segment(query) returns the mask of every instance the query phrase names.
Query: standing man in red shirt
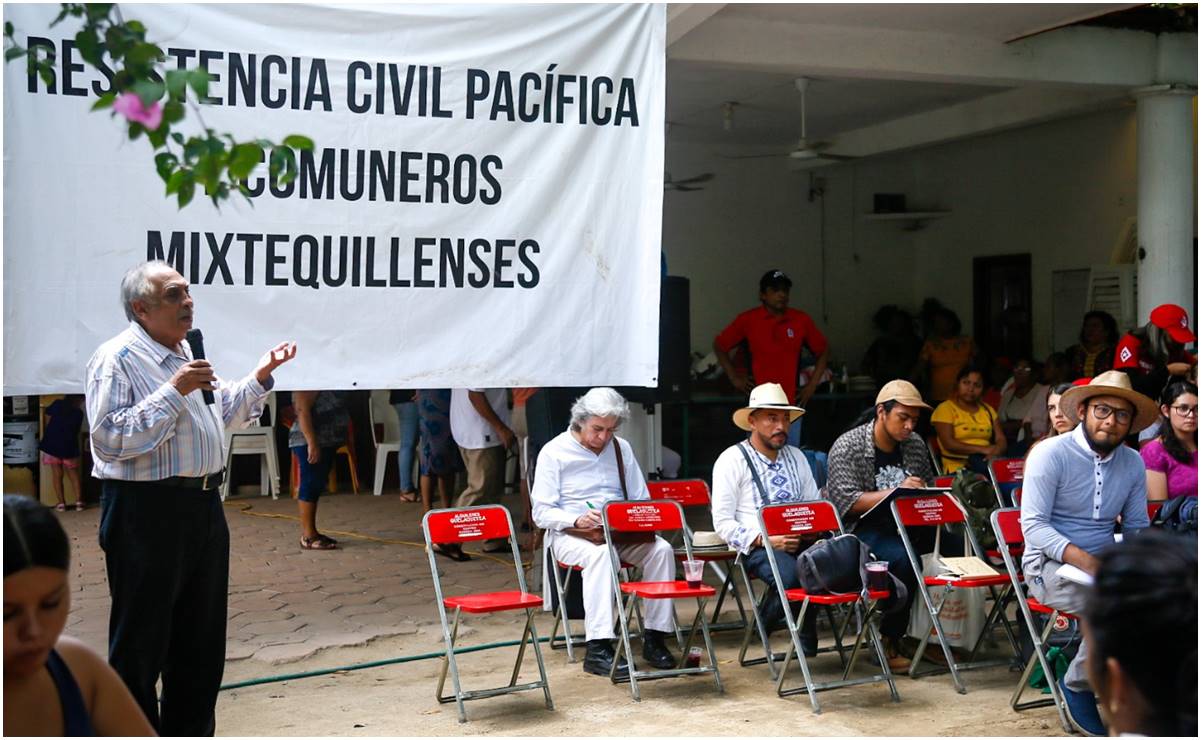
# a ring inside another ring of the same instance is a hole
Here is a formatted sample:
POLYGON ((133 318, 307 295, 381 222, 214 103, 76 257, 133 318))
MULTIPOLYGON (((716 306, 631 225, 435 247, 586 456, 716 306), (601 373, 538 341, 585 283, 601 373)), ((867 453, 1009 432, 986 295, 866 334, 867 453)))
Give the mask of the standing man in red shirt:
MULTIPOLYGON (((737 390, 747 393, 757 385, 770 382, 780 384, 793 404, 802 408, 806 406, 826 369, 829 353, 827 340, 808 314, 788 307, 789 295, 792 282, 781 270, 769 270, 760 279, 760 300, 762 305, 739 314, 714 340, 714 351, 726 375, 737 390), (802 347, 807 347, 817 358, 811 381, 797 392, 797 381, 802 347), (743 374, 736 368, 730 356, 731 349, 744 340, 747 344, 750 356, 750 375, 743 374)), ((801 426, 798 420, 789 427, 788 444, 799 447, 801 426)))

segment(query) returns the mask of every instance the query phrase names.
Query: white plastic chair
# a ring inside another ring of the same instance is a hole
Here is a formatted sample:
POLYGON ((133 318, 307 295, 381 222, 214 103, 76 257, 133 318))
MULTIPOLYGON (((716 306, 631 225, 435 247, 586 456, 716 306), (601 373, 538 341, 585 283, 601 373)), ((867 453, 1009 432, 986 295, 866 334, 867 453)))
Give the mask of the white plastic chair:
POLYGON ((226 459, 225 464, 226 476, 220 488, 220 494, 222 501, 228 497, 231 486, 232 459, 234 455, 251 454, 260 455, 260 487, 262 496, 271 495, 273 499, 278 499, 280 488, 279 464, 274 433, 274 393, 270 393, 264 403, 267 420, 267 426, 262 426, 257 419, 250 427, 236 430, 226 430, 226 459))
POLYGON ((370 395, 369 412, 372 437, 375 446, 374 495, 381 496, 389 452, 399 454, 400 444, 400 424, 394 408, 388 402, 389 390, 372 390, 370 395), (382 439, 376 432, 376 423, 383 425, 382 439))

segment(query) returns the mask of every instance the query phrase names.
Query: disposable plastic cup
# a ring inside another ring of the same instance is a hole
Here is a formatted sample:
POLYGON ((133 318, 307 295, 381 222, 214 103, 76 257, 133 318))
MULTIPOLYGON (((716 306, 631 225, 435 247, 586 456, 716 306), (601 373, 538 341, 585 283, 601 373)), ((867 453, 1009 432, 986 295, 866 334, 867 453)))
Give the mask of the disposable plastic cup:
POLYGON ((888 562, 882 561, 873 561, 865 564, 868 580, 868 588, 874 590, 887 590, 889 585, 888 568, 888 562))
POLYGON ((697 588, 701 585, 703 576, 704 562, 699 560, 684 560, 683 566, 686 582, 690 588, 697 588))

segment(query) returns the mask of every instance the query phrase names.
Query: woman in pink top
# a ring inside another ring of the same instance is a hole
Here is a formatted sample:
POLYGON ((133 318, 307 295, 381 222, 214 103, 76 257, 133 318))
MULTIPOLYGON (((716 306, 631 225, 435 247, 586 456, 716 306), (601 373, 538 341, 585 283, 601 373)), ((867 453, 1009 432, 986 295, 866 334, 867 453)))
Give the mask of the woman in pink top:
POLYGON ((1187 381, 1175 381, 1166 387, 1160 398, 1162 418, 1159 436, 1145 444, 1140 451, 1146 466, 1147 501, 1160 501, 1187 495, 1196 496, 1198 491, 1197 460, 1197 432, 1198 410, 1197 385, 1187 381))

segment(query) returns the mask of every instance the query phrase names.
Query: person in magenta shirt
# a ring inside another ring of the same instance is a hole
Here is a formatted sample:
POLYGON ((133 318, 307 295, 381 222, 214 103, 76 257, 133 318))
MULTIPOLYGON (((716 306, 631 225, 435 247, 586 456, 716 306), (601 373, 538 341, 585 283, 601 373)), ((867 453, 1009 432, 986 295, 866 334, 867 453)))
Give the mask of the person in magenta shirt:
POLYGON ((1198 491, 1197 458, 1197 430, 1198 412, 1197 385, 1187 381, 1176 381, 1166 386, 1160 398, 1162 418, 1158 436, 1145 444, 1140 450, 1146 469, 1148 501, 1160 501, 1187 495, 1196 496, 1198 491))
MULTIPOLYGON (((748 393, 758 385, 771 382, 780 384, 791 403, 804 408, 814 393, 826 369, 829 353, 828 341, 807 313, 787 306, 792 282, 781 270, 769 270, 760 279, 760 306, 740 313, 715 339, 713 347, 717 358, 730 381, 738 391, 748 393), (802 347, 807 347, 817 358, 812 376, 813 380, 797 391, 797 381, 802 347), (736 369, 730 355, 735 346, 745 341, 750 355, 750 376, 736 369)), ((789 430, 789 444, 799 447, 800 423, 795 423, 789 430)))

